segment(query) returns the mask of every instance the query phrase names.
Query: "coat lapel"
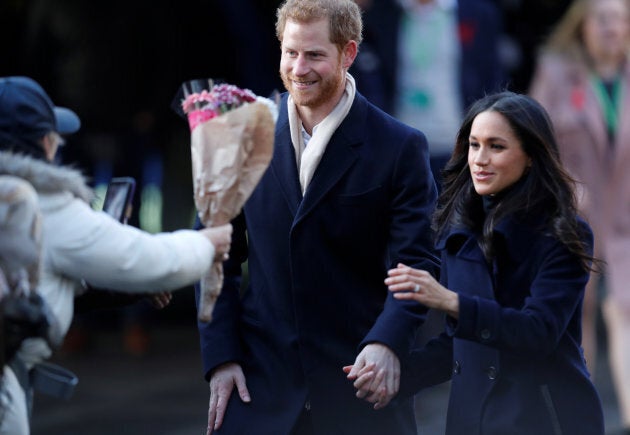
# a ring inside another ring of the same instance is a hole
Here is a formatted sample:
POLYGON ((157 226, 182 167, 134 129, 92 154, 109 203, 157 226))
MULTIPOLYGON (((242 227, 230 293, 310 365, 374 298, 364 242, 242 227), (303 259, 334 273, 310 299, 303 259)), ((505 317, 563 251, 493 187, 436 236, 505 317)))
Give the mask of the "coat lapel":
POLYGON ((287 94, 285 94, 279 107, 279 115, 276 128, 275 139, 274 155, 270 165, 271 172, 276 179, 281 193, 282 193, 293 216, 295 216, 299 205, 302 200, 302 195, 299 183, 295 152, 291 141, 289 124, 287 113, 287 94))
POLYGON ((338 138, 338 132, 331 139, 310 183, 307 187, 303 200, 299 208, 296 218, 296 223, 311 211, 322 199, 325 195, 340 179, 345 172, 350 168, 357 158, 357 155, 348 142, 342 138, 338 138))
POLYGON ((313 209, 350 168, 359 157, 354 147, 362 144, 361 126, 365 126, 365 114, 367 107, 367 102, 357 93, 353 106, 345 119, 331 138, 310 183, 307 187, 295 221, 296 224, 313 209))

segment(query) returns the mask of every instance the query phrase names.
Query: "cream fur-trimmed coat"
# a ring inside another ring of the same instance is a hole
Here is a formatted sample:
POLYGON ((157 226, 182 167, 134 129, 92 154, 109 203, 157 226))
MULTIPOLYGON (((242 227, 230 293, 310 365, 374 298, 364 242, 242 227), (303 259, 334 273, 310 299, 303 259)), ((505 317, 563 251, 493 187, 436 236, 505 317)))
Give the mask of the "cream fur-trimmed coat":
POLYGON ((549 53, 541 57, 531 85, 530 94, 546 108, 552 120, 557 135, 562 161, 573 177, 577 178, 580 210, 593 228, 595 239, 595 254, 607 262, 607 288, 616 303, 622 303, 625 310, 630 311, 630 113, 630 69, 627 63, 622 76, 623 89, 619 111, 618 131, 613 145, 609 146, 603 112, 594 91, 589 82, 589 73, 585 66, 575 61, 559 55, 549 53))
MULTIPOLYGON (((0 152, 0 174, 11 174, 29 181, 37 191, 42 219, 42 251, 39 292, 49 305, 59 324, 61 336, 65 335, 72 321, 74 296, 82 290, 81 279, 95 287, 117 290, 129 293, 174 290, 196 282, 210 266, 214 257, 214 248, 206 237, 193 230, 180 230, 175 232, 152 235, 130 226, 122 225, 103 212, 94 211, 89 205, 92 193, 81 174, 73 169, 6 152, 0 152)), ((23 344, 20 355, 27 364, 34 364, 49 356, 50 350, 31 340, 23 344)))

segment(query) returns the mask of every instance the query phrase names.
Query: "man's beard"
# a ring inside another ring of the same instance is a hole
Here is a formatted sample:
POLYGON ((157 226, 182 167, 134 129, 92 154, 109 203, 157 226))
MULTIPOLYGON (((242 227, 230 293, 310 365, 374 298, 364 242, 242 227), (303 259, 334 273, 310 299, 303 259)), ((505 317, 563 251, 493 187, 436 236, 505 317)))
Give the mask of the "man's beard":
MULTIPOLYGON (((325 104, 331 100, 338 92, 343 83, 344 76, 341 64, 334 75, 330 76, 327 79, 318 81, 319 91, 315 94, 311 91, 303 92, 298 89, 295 89, 293 81, 291 77, 281 73, 282 80, 286 90, 290 93, 296 105, 311 108, 316 108, 325 104)), ((299 82, 301 80, 295 80, 299 82)))

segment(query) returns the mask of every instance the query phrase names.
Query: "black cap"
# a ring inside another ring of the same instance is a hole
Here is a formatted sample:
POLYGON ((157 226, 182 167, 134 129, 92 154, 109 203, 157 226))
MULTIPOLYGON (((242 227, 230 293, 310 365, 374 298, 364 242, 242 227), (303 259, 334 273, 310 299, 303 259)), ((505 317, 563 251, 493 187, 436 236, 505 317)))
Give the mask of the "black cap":
POLYGON ((52 131, 62 134, 72 134, 80 129, 80 119, 72 110, 61 107, 56 107, 42 87, 35 81, 27 77, 16 76, 0 78, 0 144, 25 146, 29 148, 35 146, 39 147, 38 142, 43 136, 52 131))

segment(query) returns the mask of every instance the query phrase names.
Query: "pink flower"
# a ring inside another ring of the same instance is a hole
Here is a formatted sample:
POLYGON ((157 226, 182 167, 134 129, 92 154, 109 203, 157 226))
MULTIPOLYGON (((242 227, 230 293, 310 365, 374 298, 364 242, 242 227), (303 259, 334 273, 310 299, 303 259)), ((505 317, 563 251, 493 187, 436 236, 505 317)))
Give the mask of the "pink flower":
POLYGON ((256 100, 255 94, 248 89, 241 89, 233 85, 227 84, 220 84, 212 87, 210 91, 204 90, 198 93, 193 93, 187 96, 182 102, 182 108, 185 114, 190 114, 197 111, 208 111, 212 113, 200 117, 198 113, 195 118, 202 118, 207 116, 206 120, 237 108, 246 103, 252 102, 256 100))

